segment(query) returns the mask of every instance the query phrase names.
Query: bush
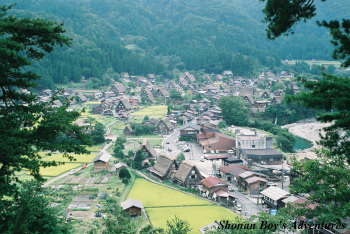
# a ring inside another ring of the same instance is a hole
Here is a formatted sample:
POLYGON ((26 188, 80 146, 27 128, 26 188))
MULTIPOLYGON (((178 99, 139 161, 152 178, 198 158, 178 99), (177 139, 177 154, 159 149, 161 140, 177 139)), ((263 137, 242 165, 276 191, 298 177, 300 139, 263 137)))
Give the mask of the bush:
POLYGON ((127 184, 129 183, 129 179, 125 178, 123 178, 122 181, 122 183, 127 184))
POLYGON ((131 178, 131 175, 128 169, 124 168, 121 168, 120 172, 119 170, 119 178, 122 179, 124 178, 129 179, 131 178))

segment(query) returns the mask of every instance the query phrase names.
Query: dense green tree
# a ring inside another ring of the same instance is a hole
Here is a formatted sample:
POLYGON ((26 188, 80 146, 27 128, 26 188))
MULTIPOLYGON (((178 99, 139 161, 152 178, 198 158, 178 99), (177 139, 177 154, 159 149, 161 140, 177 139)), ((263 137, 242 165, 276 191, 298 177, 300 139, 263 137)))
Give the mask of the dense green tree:
POLYGON ((115 143, 113 152, 113 156, 117 158, 124 159, 125 157, 124 151, 125 147, 126 139, 122 137, 118 137, 115 143))
POLYGON ((183 153, 179 153, 176 158, 177 162, 180 163, 184 160, 185 160, 185 155, 183 153))
POLYGON ((232 96, 227 96, 219 99, 218 105, 222 110, 222 114, 224 119, 228 125, 236 125, 243 126, 247 124, 248 122, 248 112, 244 105, 243 101, 240 97, 232 96))
MULTIPOLYGON (((20 89, 29 89, 35 86, 34 81, 40 79, 37 75, 25 69, 34 61, 39 60, 54 49, 56 45, 64 45, 69 44, 70 39, 65 36, 62 25, 42 19, 19 18, 6 14, 9 8, 0 6, 0 96, 1 103, 0 108, 0 215, 1 223, 10 223, 9 217, 7 213, 16 203, 20 202, 19 191, 21 184, 17 172, 25 170, 38 181, 45 181, 40 174, 40 167, 46 167, 58 164, 48 161, 41 161, 42 156, 38 155, 38 151, 57 151, 62 152, 68 157, 67 153, 89 153, 76 142, 87 143, 87 139, 80 127, 71 123, 79 117, 78 111, 66 112, 67 104, 59 108, 52 107, 52 102, 45 104, 37 104, 35 95, 22 93, 20 89)), ((37 222, 27 222, 23 220, 17 220, 26 224, 25 230, 39 228, 37 222)), ((29 220, 30 217, 18 216, 29 220)), ((45 221, 45 216, 39 218, 45 221)))
POLYGON ((105 130, 105 126, 103 124, 96 121, 96 122, 92 128, 92 129, 89 134, 91 137, 92 142, 93 140, 93 144, 100 144, 105 142, 105 138, 104 136, 106 132, 105 130))
POLYGON ((45 197, 41 184, 34 180, 23 183, 21 188, 19 189, 18 196, 12 203, 5 212, 3 210, 1 216, 4 221, 0 222, 0 229, 1 233, 68 233, 71 227, 70 224, 65 223, 65 220, 59 217, 60 213, 59 209, 51 207, 48 201, 45 197))
POLYGON ((142 135, 152 134, 155 130, 155 127, 151 125, 147 124, 131 123, 130 125, 133 130, 133 134, 137 136, 142 135))
POLYGON ((185 234, 189 233, 192 229, 188 221, 182 220, 176 216, 175 217, 175 218, 171 220, 167 220, 167 223, 166 221, 167 228, 165 232, 168 234, 185 234))
POLYGON ((128 169, 126 168, 121 168, 119 172, 119 178, 124 179, 122 178, 130 179, 131 177, 131 175, 128 169))
POLYGON ((138 169, 142 169, 142 163, 145 158, 142 152, 143 151, 138 150, 135 155, 134 161, 133 162, 133 166, 134 168, 140 170, 138 169))

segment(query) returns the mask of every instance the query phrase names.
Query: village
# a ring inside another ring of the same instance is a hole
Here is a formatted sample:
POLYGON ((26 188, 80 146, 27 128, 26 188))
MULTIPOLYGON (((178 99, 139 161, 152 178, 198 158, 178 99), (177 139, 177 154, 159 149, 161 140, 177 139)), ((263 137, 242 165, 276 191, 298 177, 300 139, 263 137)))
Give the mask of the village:
MULTIPOLYGON (((49 179, 45 186, 50 187, 55 191, 65 190, 67 185, 71 185, 70 189, 76 191, 66 207, 69 220, 90 220, 103 218, 104 214, 103 210, 108 196, 116 196, 123 210, 133 216, 142 216, 138 219, 142 226, 148 221, 154 225, 164 226, 165 220, 156 220, 147 201, 146 195, 135 193, 134 189, 142 181, 175 190, 171 193, 180 192, 197 197, 201 202, 205 202, 228 209, 240 216, 248 217, 263 212, 276 216, 278 209, 294 203, 305 203, 307 198, 293 196, 289 191, 289 182, 299 175, 290 168, 291 155, 282 152, 271 133, 259 129, 239 126, 227 126, 223 120, 222 111, 218 105, 218 100, 222 97, 233 95, 242 99, 251 116, 258 116, 270 106, 280 104, 287 92, 298 93, 300 89, 293 74, 265 72, 254 79, 233 76, 232 71, 225 71, 220 74, 206 74, 197 78, 189 72, 182 73, 177 80, 161 79, 152 73, 146 76, 131 76, 127 73, 120 74, 120 78, 104 91, 64 89, 60 94, 50 90, 43 90, 37 102, 49 102, 54 93, 59 99, 53 101, 53 106, 58 108, 64 105, 64 100, 71 99, 69 109, 74 110, 86 109, 76 124, 80 126, 87 125, 88 118, 94 118, 106 126, 106 143, 92 149, 91 161, 83 160, 82 166, 57 174, 49 179), (122 157, 113 153, 113 148, 118 138, 125 139, 122 157), (126 169, 131 173, 130 181, 123 181, 119 173, 126 169), (135 168, 134 163, 139 152, 142 157, 139 168, 135 168)), ((208 229, 217 227, 218 223, 212 218, 212 222, 201 223, 195 228, 203 233, 208 229)), ((54 201, 53 206, 59 205, 54 201)))

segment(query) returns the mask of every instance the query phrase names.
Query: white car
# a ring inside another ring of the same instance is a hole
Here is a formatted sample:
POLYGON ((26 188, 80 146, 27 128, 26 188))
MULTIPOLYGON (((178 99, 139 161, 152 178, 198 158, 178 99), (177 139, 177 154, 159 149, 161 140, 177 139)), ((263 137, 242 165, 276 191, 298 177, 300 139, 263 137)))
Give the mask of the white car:
POLYGON ((241 211, 242 210, 242 206, 239 204, 237 204, 235 208, 236 208, 237 211, 241 211))
POLYGON ((204 156, 201 156, 200 161, 203 162, 204 162, 204 156))

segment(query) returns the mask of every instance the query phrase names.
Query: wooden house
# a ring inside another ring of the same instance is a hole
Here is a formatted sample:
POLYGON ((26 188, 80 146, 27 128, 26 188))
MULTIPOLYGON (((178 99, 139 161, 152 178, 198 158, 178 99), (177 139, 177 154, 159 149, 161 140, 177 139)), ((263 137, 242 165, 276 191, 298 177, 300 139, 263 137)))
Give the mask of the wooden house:
POLYGON ((157 124, 156 123, 156 128, 159 133, 163 134, 167 134, 171 132, 175 127, 169 120, 168 118, 164 118, 160 120, 159 120, 157 124))
POLYGON ((147 169, 150 173, 150 174, 155 176, 162 180, 163 180, 166 178, 172 178, 174 175, 178 167, 176 161, 174 157, 173 159, 170 155, 160 154, 157 159, 154 166, 147 169))
POLYGON ((124 99, 120 99, 117 103, 116 108, 115 106, 115 111, 118 112, 122 110, 126 111, 131 109, 131 106, 129 102, 127 101, 129 100, 124 99))
POLYGON ((108 152, 104 151, 94 158, 93 163, 94 161, 94 171, 108 170, 109 168, 109 160, 111 159, 111 155, 108 152))
POLYGON ((118 162, 118 163, 114 165, 115 169, 115 170, 117 173, 123 168, 127 168, 128 167, 127 164, 120 162, 118 162))
POLYGON ((124 130, 123 131, 125 136, 132 136, 133 134, 133 129, 132 129, 130 124, 126 124, 124 130))
POLYGON ((127 213, 131 216, 137 216, 141 215, 142 209, 144 209, 142 202, 138 201, 139 200, 135 200, 131 198, 129 199, 124 201, 120 203, 121 206, 123 211, 127 213))
POLYGON ((152 145, 150 144, 149 143, 147 139, 144 139, 142 144, 140 148, 140 150, 144 156, 148 159, 155 159, 157 155, 157 154, 152 145))
POLYGON ((265 175, 260 173, 250 171, 246 171, 240 174, 239 175, 238 182, 238 186, 248 194, 249 196, 254 195, 259 195, 260 191, 264 190, 267 186, 268 176, 265 175))
POLYGON ((196 81, 195 77, 191 74, 189 72, 185 72, 179 79, 183 79, 187 81, 188 83, 192 83, 196 81))
POLYGON ((201 133, 200 132, 200 126, 196 124, 190 123, 187 124, 183 126, 179 129, 180 131, 180 136, 185 137, 189 137, 195 139, 196 139, 197 134, 201 133))
POLYGON ((203 196, 221 203, 231 206, 235 203, 235 199, 234 195, 229 192, 228 189, 228 184, 224 181, 216 177, 210 176, 200 181, 201 185, 203 186, 199 189, 202 195, 203 196))
POLYGON ((276 105, 277 104, 281 104, 284 98, 284 96, 274 96, 273 98, 272 96, 271 104, 276 105))
POLYGON ((266 190, 261 191, 262 197, 262 203, 268 206, 269 208, 273 208, 278 209, 284 207, 285 204, 281 201, 284 200, 289 194, 290 193, 278 187, 274 186, 271 186, 265 189, 266 190))
POLYGON ((117 95, 124 94, 126 91, 126 89, 124 85, 120 83, 115 82, 112 86, 111 88, 111 92, 112 92, 117 95))
POLYGON ((154 97, 161 97, 165 98, 170 97, 170 94, 168 90, 164 87, 161 87, 154 89, 153 94, 154 97))
POLYGON ((184 161, 186 160, 182 161, 178 169, 175 174, 174 179, 173 177, 173 182, 185 187, 189 187, 194 186, 199 184, 199 183, 203 178, 199 171, 195 165, 189 161, 184 161))

